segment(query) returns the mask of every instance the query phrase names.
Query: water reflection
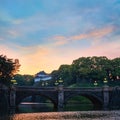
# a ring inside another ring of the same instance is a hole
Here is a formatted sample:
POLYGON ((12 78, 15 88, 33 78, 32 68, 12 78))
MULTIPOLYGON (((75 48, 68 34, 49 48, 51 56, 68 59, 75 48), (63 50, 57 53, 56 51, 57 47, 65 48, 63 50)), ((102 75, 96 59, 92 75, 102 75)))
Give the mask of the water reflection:
MULTIPOLYGON (((25 102, 21 103, 18 107, 19 111, 17 112, 21 113, 25 113, 38 112, 51 112, 55 111, 52 103, 34 103, 28 102, 25 102)), ((94 108, 92 104, 68 104, 64 107, 64 111, 84 111, 93 110, 94 108)))
POLYGON ((94 110, 95 109, 93 104, 90 100, 85 97, 77 95, 77 96, 72 97, 72 98, 67 101, 67 105, 66 103, 65 106, 64 110, 67 111, 83 111, 94 110))
POLYGON ((54 111, 53 108, 53 104, 48 102, 49 103, 40 103, 26 102, 22 102, 18 107, 18 112, 21 113, 25 113, 38 112, 49 112, 54 111))
POLYGON ((69 104, 65 106, 64 111, 83 111, 94 110, 94 108, 93 104, 69 104))

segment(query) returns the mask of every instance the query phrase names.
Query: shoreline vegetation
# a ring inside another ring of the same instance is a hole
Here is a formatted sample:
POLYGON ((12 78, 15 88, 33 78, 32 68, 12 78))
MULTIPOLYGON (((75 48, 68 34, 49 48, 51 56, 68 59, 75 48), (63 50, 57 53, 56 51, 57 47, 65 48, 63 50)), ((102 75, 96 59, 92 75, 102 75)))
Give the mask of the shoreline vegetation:
POLYGON ((75 112, 45 112, 41 113, 43 112, 39 113, 26 113, 16 114, 9 120, 66 120, 64 119, 69 120, 79 120, 77 119, 82 120, 116 120, 120 119, 120 111, 77 111, 75 112))

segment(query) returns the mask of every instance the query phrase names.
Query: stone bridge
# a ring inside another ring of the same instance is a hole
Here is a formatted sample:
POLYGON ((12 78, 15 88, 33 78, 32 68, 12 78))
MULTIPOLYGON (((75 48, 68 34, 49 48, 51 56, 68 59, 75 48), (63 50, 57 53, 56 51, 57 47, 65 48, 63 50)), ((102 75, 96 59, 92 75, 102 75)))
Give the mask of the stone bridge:
POLYGON ((13 112, 18 104, 19 105, 22 101, 25 98, 29 96, 38 95, 43 96, 49 99, 53 103, 54 107, 57 111, 63 111, 64 105, 67 104, 68 100, 73 97, 79 95, 83 96, 87 98, 93 103, 95 109, 96 108, 99 106, 100 109, 102 109, 106 110, 112 108, 119 109, 120 107, 120 87, 110 87, 106 86, 102 87, 86 88, 68 88, 64 87, 61 85, 60 85, 56 87, 43 87, 21 86, 17 86, 12 88, 10 94, 10 107, 13 112))

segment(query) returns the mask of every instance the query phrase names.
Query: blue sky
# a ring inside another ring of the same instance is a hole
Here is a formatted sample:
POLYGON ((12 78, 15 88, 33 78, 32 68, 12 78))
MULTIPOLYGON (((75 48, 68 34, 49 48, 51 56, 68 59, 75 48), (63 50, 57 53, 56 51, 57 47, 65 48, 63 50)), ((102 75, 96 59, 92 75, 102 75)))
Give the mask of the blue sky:
POLYGON ((61 64, 71 64, 73 60, 83 56, 87 57, 88 56, 106 56, 109 58, 113 58, 120 57, 120 0, 0 0, 0 54, 4 54, 13 59, 18 58, 20 61, 21 66, 20 71, 21 74, 34 74, 41 70, 45 70, 46 72, 50 72, 53 70, 58 69, 61 64))

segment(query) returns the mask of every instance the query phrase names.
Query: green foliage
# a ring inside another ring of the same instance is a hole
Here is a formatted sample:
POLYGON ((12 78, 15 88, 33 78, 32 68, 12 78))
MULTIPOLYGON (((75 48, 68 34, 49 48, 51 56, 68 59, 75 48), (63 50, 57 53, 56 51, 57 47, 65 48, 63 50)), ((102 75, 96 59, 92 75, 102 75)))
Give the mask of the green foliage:
POLYGON ((55 83, 56 81, 59 82, 59 80, 64 78, 64 85, 67 86, 72 83, 74 83, 73 77, 72 74, 72 70, 71 65, 61 65, 59 68, 59 70, 56 70, 51 73, 53 80, 51 81, 55 83))
POLYGON ((76 103, 87 104, 85 103, 89 104, 93 104, 92 103, 90 100, 83 96, 78 96, 80 95, 76 96, 75 96, 71 98, 68 102, 72 103, 76 103))
POLYGON ((85 97, 83 96, 78 96, 80 95, 76 96, 75 96, 68 100, 68 101, 64 108, 65 111, 78 111, 83 110, 81 111, 86 110, 92 110, 93 109, 93 105, 91 101, 85 97))
POLYGON ((10 85, 10 81, 13 76, 15 75, 18 70, 20 66, 19 61, 20 60, 16 59, 15 60, 7 58, 6 56, 0 55, 0 83, 3 84, 7 85, 8 87, 10 85))
POLYGON ((22 86, 26 85, 27 86, 33 85, 34 80, 34 76, 30 75, 24 75, 16 74, 14 78, 17 82, 18 85, 22 86))
POLYGON ((94 56, 92 57, 82 57, 77 59, 73 61, 71 65, 61 65, 58 70, 52 72, 53 80, 54 82, 59 79, 62 78, 64 80, 64 84, 65 86, 69 86, 73 84, 75 85, 82 86, 80 85, 87 86, 85 85, 93 86, 94 81, 97 81, 98 85, 98 86, 102 86, 104 78, 106 78, 108 82, 108 84, 112 86, 116 85, 120 85, 120 58, 116 58, 111 60, 104 56, 96 57, 98 56, 94 56))

